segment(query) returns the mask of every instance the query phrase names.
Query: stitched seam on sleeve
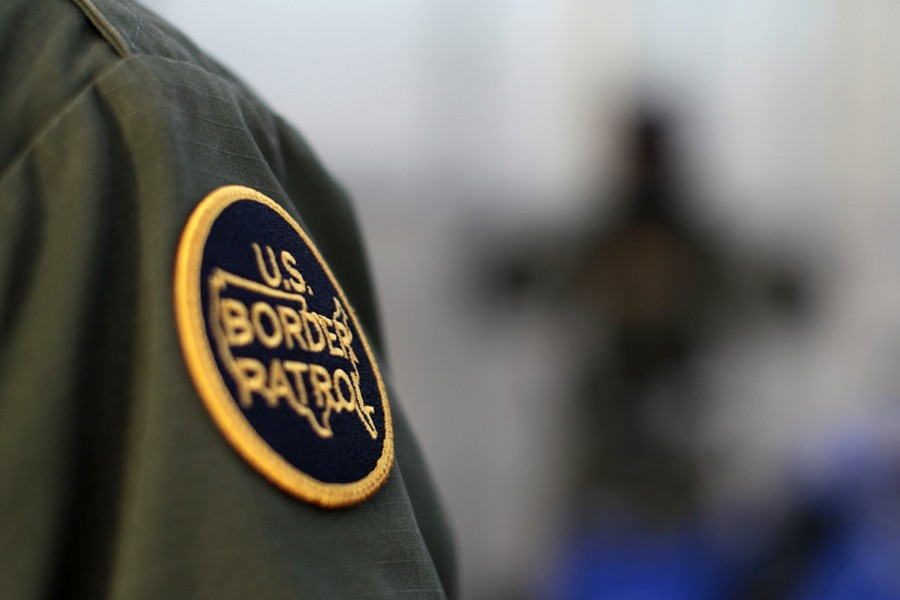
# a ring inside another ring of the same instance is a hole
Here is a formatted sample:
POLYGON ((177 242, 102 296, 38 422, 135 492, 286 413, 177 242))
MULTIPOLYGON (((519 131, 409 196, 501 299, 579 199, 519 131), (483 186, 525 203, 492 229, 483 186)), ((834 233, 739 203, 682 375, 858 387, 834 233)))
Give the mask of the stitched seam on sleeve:
POLYGON ((134 61, 162 62, 180 65, 187 69, 194 70, 200 75, 211 77, 222 82, 232 93, 249 102, 256 107, 265 109, 266 105, 253 95, 244 94, 242 89, 238 88, 234 81, 223 76, 206 70, 202 67, 186 61, 160 57, 145 57, 132 53, 128 58, 113 63, 103 69, 88 83, 76 93, 54 113, 44 121, 44 125, 35 130, 33 134, 26 140, 21 149, 6 164, 0 164, 0 182, 15 168, 18 162, 29 152, 36 142, 58 123, 67 112, 84 100, 85 95, 97 87, 99 82, 116 70, 122 68, 134 61))
POLYGON ((82 11, 101 34, 123 59, 133 55, 133 50, 122 35, 96 6, 91 0, 72 0, 82 11))

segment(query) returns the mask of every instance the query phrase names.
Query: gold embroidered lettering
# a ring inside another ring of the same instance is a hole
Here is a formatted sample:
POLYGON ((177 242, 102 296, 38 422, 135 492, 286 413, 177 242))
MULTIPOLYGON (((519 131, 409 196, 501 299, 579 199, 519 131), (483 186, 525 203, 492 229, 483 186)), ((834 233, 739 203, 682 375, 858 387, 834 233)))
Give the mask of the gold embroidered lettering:
POLYGON ((325 335, 319 322, 317 313, 304 311, 302 313, 303 325, 309 351, 314 352, 320 352, 325 348, 326 344, 325 335), (315 340, 313 334, 313 329, 315 329, 315 340))
POLYGON ((253 404, 253 392, 262 396, 268 405, 273 408, 277 405, 277 400, 272 397, 266 384, 266 368, 260 361, 250 358, 239 358, 234 361, 236 379, 240 404, 245 408, 250 408, 253 404))
POLYGON ((276 308, 280 318, 280 321, 284 335, 284 341, 288 349, 293 349, 295 342, 302 350, 309 350, 303 337, 303 326, 301 318, 297 311, 289 307, 278 305, 276 308))
POLYGON ((372 407, 364 404, 362 392, 360 386, 360 377, 358 372, 354 371, 351 376, 355 392, 356 400, 356 411, 360 419, 373 439, 377 439, 377 430, 372 416, 376 410, 372 407))
POLYGON ((290 278, 288 280, 290 287, 297 292, 304 293, 307 287, 304 277, 296 267, 296 260, 290 252, 286 251, 282 251, 280 255, 281 261, 285 271, 289 274, 290 278))
POLYGON ((330 407, 336 403, 332 394, 332 386, 331 377, 327 370, 320 365, 312 364, 309 367, 309 377, 313 393, 317 407, 330 407))
POLYGON ((355 412, 372 438, 377 439, 378 434, 373 420, 374 408, 364 404, 360 387, 360 377, 356 371, 349 373, 339 367, 331 374, 324 366, 296 361, 283 361, 277 358, 270 360, 268 368, 255 358, 234 358, 232 371, 238 388, 238 398, 242 407, 248 409, 253 407, 254 394, 260 396, 269 408, 277 408, 282 399, 299 416, 307 420, 317 435, 323 438, 330 438, 334 435, 330 422, 333 413, 355 412), (314 413, 307 391, 308 387, 312 392, 313 405, 318 410, 314 413))
MULTIPOLYGON (((301 406, 305 409, 308 405, 308 399, 305 384, 302 375, 308 371, 308 364, 297 361, 284 361, 284 366, 285 370, 293 375, 295 387, 298 392, 297 406, 301 406)), ((299 411, 296 405, 294 409, 299 411)), ((304 413, 299 413, 304 417, 304 413)))
POLYGON ((343 369, 337 368, 333 375, 333 388, 337 398, 339 410, 351 411, 355 409, 356 401, 355 390, 349 375, 343 369), (346 389, 346 394, 344 391, 344 386, 346 389), (344 385, 342 388, 342 382, 344 385))
POLYGON ((273 402, 277 403, 278 398, 285 398, 290 406, 296 403, 296 398, 292 387, 289 381, 284 367, 279 359, 274 359, 270 361, 269 376, 269 394, 273 402))
MULTIPOLYGON (((357 357, 353 349, 354 334, 346 310, 337 297, 333 298, 334 310, 330 318, 309 308, 304 296, 281 290, 271 290, 258 283, 218 270, 210 278, 212 316, 219 355, 236 384, 236 399, 243 409, 254 408, 255 400, 262 399, 266 408, 277 409, 282 403, 294 413, 307 421, 315 434, 322 438, 332 438, 334 434, 330 418, 335 414, 355 412, 372 439, 379 437, 374 420, 375 408, 364 403, 357 357), (299 350, 309 353, 322 353, 348 360, 349 367, 328 369, 322 364, 272 357, 264 359, 234 356, 232 349, 249 346, 256 343, 270 350, 299 350), (231 285, 272 298, 247 304, 235 298, 222 298, 221 294, 231 285)), ((272 260, 268 261, 271 272, 267 272, 266 261, 261 247, 254 245, 261 273, 274 283, 276 274, 281 277, 280 271, 272 260)), ((281 259, 288 278, 281 278, 286 290, 292 281, 301 281, 290 269, 295 268, 295 262, 290 254, 282 254, 281 259)), ((266 253, 273 259, 274 255, 270 247, 266 246, 266 253)), ((312 290, 307 286, 306 293, 311 294, 312 290)))
POLYGON ((309 372, 309 365, 295 361, 284 361, 284 370, 293 373, 295 385, 300 399, 289 400, 289 406, 300 416, 306 419, 316 434, 323 438, 333 438, 333 433, 329 421, 330 408, 324 411, 322 420, 324 424, 321 425, 315 414, 309 406, 306 388, 302 375, 309 372))
POLYGON ((333 332, 334 324, 332 320, 322 315, 317 315, 325 335, 327 346, 330 354, 334 356, 344 357, 344 353, 338 342, 337 335, 333 332))
POLYGON ((277 288, 281 285, 283 277, 277 264, 273 249, 267 245, 265 247, 271 269, 271 273, 267 268, 265 260, 260 246, 256 243, 251 244, 255 256, 258 269, 265 283, 271 287, 277 288))
POLYGON ((248 316, 248 312, 246 306, 240 301, 233 299, 221 299, 219 306, 221 324, 228 344, 233 347, 245 346, 253 343, 253 331, 248 316))
POLYGON ((257 338, 264 345, 269 348, 276 348, 282 343, 283 336, 278 317, 272 307, 267 303, 260 301, 253 304, 251 308, 251 319, 257 338), (263 323, 263 316, 268 323, 273 332, 269 333, 263 323))
POLYGON ((351 362, 355 364, 359 362, 352 347, 352 341, 353 339, 352 332, 347 321, 347 315, 337 298, 334 298, 335 310, 332 316, 332 320, 337 338, 343 350, 343 356, 347 357, 351 362))

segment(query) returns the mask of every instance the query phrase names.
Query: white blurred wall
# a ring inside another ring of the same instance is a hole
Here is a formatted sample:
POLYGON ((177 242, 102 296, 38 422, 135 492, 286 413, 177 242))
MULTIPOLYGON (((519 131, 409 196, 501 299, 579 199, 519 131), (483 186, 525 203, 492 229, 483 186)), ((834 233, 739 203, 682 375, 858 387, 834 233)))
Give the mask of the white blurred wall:
POLYGON ((562 427, 553 391, 560 373, 553 350, 535 342, 545 326, 529 317, 487 318, 467 296, 473 265, 462 263, 474 220, 488 215, 509 224, 575 212, 587 182, 612 173, 613 119, 636 93, 661 94, 680 108, 693 149, 687 159, 709 199, 713 218, 729 225, 736 244, 778 245, 807 259, 819 274, 824 298, 817 326, 802 340, 750 343, 730 349, 737 361, 721 371, 713 385, 736 397, 738 409, 717 416, 715 435, 739 438, 746 449, 734 457, 736 488, 767 482, 787 453, 805 445, 813 447, 834 427, 895 396, 900 296, 898 249, 900 174, 900 96, 900 4, 889 0, 695 0, 389 0, 277 1, 200 3, 157 0, 151 4, 241 76, 303 132, 356 199, 376 275, 394 376, 456 526, 466 596, 493 597, 512 580, 527 581, 531 565, 551 536, 553 504, 559 489, 562 427))

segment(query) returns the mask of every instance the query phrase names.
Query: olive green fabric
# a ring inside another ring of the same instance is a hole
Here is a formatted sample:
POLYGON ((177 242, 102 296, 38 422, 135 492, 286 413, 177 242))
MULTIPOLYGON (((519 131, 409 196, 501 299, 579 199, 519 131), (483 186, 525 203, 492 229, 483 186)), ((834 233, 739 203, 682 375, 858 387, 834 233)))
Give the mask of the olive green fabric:
POLYGON ((260 598, 441 598, 454 595, 455 575, 450 538, 417 447, 390 383, 365 261, 350 205, 300 137, 241 84, 153 14, 128 1, 6 0, 0 9, 0 385, 0 598, 260 598), (182 228, 194 207, 211 191, 225 184, 247 185, 275 199, 309 232, 346 292, 370 338, 387 383, 394 419, 397 461, 386 484, 375 496, 355 508, 329 511, 313 507, 280 491, 255 471, 229 446, 204 409, 184 364, 175 325, 172 286, 174 255, 182 228))

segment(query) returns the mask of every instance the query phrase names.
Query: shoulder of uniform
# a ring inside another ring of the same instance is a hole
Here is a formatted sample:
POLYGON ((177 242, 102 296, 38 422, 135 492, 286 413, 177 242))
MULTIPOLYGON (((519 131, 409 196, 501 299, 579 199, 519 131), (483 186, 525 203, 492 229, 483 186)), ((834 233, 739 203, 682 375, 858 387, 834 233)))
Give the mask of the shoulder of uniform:
POLYGON ((235 79, 230 72, 208 56, 190 39, 164 19, 147 8, 130 0, 69 0, 79 8, 111 47, 123 58, 138 56, 165 59, 195 65, 215 75, 223 76, 228 79, 235 79))
POLYGON ((265 105, 240 78, 207 54, 182 32, 163 18, 133 0, 68 0, 81 9, 87 19, 114 50, 123 58, 152 59, 157 65, 177 63, 194 67, 198 71, 224 82, 243 100, 259 106, 265 105))
MULTIPOLYGON (((185 68, 194 73, 192 81, 216 82, 228 88, 230 96, 249 106, 260 107, 264 104, 236 77, 200 50, 194 43, 163 19, 139 4, 128 0, 4 0, 0 5, 0 46, 5 50, 0 57, 0 87, 4 92, 0 98, 0 175, 73 102, 113 71, 151 71, 153 76, 141 86, 147 92, 171 82, 173 70, 185 68)), ((249 109, 262 114, 268 111, 249 109)))
POLYGON ((3 50, 0 60, 0 128, 0 169, 5 168, 35 134, 49 122, 102 72, 120 59, 78 10, 68 0, 4 0, 0 9, 0 46, 3 50))
POLYGON ((129 0, 69 0, 79 8, 90 22, 115 51, 124 58, 136 55, 154 56, 190 62, 194 62, 200 51, 188 40, 157 15, 145 7, 129 0))

